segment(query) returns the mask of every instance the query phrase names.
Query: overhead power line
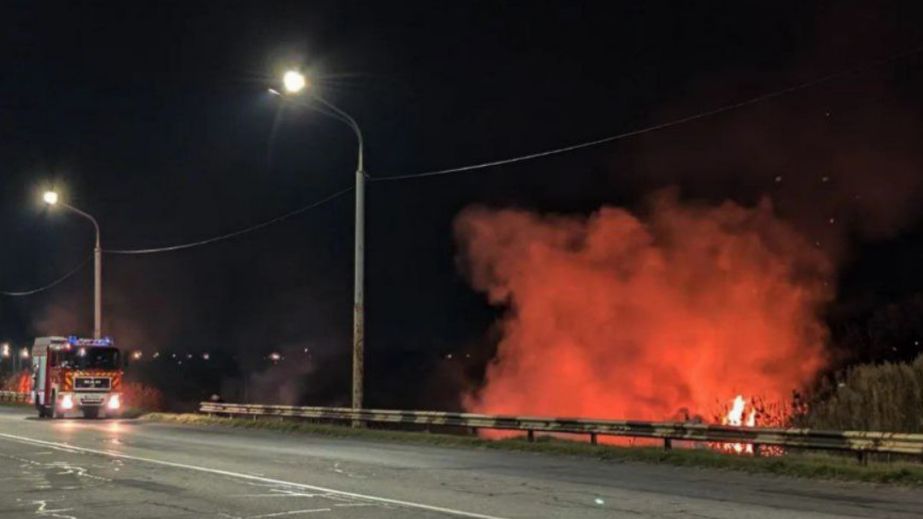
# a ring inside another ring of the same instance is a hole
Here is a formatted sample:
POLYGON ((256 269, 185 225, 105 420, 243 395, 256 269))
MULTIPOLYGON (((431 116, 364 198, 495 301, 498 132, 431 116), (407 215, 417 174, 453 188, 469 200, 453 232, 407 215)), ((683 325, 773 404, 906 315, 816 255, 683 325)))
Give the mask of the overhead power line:
POLYGON ((913 49, 879 60, 867 63, 782 89, 767 93, 735 103, 730 104, 670 121, 586 142, 515 157, 452 168, 409 174, 375 177, 370 177, 370 182, 392 181, 413 179, 476 171, 565 153, 608 143, 673 127, 756 104, 838 79, 850 75, 895 62, 923 51, 923 45, 913 49))
MULTIPOLYGON (((213 243, 232 238, 257 230, 293 217, 331 201, 354 189, 350 187, 336 192, 311 204, 294 210, 274 218, 240 230, 199 241, 157 248, 120 250, 104 250, 103 252, 110 254, 149 254, 181 250, 213 243)), ((55 287, 76 274, 84 268, 91 259, 88 257, 66 274, 39 288, 21 291, 0 291, 0 296, 19 297, 28 296, 43 292, 55 287)))
MULTIPOLYGON (((923 45, 889 57, 823 76, 819 78, 720 107, 662 123, 590 141, 529 154, 520 156, 458 167, 417 173, 368 178, 370 182, 405 180, 476 171, 565 153, 608 143, 677 126, 723 113, 732 111, 806 89, 844 77, 898 61, 923 51, 923 45)), ((234 238, 278 223, 325 204, 353 190, 353 187, 348 187, 308 205, 263 222, 235 231, 199 241, 147 249, 106 249, 102 252, 109 254, 138 255, 177 251, 214 243, 234 238)), ((77 273, 88 263, 87 259, 65 275, 42 287, 25 291, 0 291, 0 295, 11 296, 26 296, 42 292, 56 286, 77 273)))
POLYGON ((79 272, 87 265, 90 260, 89 256, 78 265, 64 275, 49 283, 41 287, 29 290, 21 291, 0 291, 0 295, 14 297, 19 297, 33 295, 50 289, 58 285, 79 272))
POLYGON ((353 190, 353 187, 348 187, 310 204, 266 221, 235 231, 217 236, 193 242, 147 249, 104 249, 103 252, 107 254, 134 255, 150 254, 177 251, 214 243, 233 238, 261 229, 288 219, 325 204, 353 190))

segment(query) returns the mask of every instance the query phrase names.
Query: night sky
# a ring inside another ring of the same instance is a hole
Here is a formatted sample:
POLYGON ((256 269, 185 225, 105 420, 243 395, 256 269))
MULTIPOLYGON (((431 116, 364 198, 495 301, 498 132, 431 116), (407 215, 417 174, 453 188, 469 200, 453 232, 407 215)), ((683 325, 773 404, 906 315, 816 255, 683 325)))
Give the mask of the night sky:
MULTIPOLYGON (((311 203, 353 184, 356 143, 347 126, 314 111, 288 106, 266 92, 288 66, 308 70, 318 91, 357 119, 366 136, 367 201, 367 402, 370 406, 455 408, 460 390, 476 383, 495 346, 493 324, 500 312, 472 290, 460 270, 452 224, 459 211, 473 204, 585 215, 606 204, 639 209, 655 190, 675 185, 686 198, 712 203, 728 199, 749 205, 769 196, 780 214, 838 263, 838 297, 826 316, 837 338, 889 305, 904 305, 923 291, 921 198, 923 54, 911 54, 878 66, 865 65, 923 46, 923 4, 912 2, 890 4, 775 2, 760 8, 733 2, 262 2, 3 2, 0 10, 0 290, 24 290, 42 285, 69 271, 92 253, 92 227, 78 216, 42 207, 40 193, 53 186, 71 204, 97 216, 105 249, 132 249, 184 243, 236 231, 311 203), (567 154, 464 174, 398 181, 373 179, 490 161, 587 141, 717 108, 854 67, 862 70, 815 87, 671 129, 567 154)), ((296 380, 284 398, 319 404, 347 403, 352 310, 352 193, 310 211, 245 236, 175 253, 104 257, 104 331, 125 346, 145 351, 223 352, 266 381, 296 380), (264 357, 274 350, 299 361, 270 368, 264 357)), ((92 333, 91 272, 89 267, 54 289, 27 298, 0 297, 0 338, 27 345, 35 335, 92 333)), ((845 361, 880 360, 885 355, 834 344, 845 361)), ((906 359, 920 351, 907 347, 898 356, 906 359)))

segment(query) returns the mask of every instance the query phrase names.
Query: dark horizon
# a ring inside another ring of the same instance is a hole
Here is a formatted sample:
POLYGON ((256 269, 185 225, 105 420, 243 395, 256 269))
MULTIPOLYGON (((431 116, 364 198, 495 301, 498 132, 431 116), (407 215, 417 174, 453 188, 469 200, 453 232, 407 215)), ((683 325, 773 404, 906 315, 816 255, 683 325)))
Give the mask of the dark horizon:
MULTIPOLYGON (((55 187, 68 202, 98 217, 105 249, 148 248, 200 240, 248 227, 306 205, 352 185, 356 141, 347 127, 314 111, 285 109, 266 91, 287 66, 306 66, 325 96, 356 117, 367 137, 367 231, 367 402, 373 407, 458 408, 460 394, 478 385, 495 350, 501 311, 470 287, 453 227, 460 212, 472 206, 523 209, 543 214, 589 215, 603 206, 624 207, 643 215, 652 194, 675 187, 690 204, 716 205, 727 200, 752 208, 768 197, 776 214, 828 255, 836 266, 835 297, 824 311, 831 332, 832 366, 913 358, 923 352, 923 306, 921 190, 921 54, 872 67, 867 65, 923 45, 923 6, 908 1, 881 12, 862 5, 689 6, 586 3, 502 3, 366 5, 360 2, 244 2, 227 9, 204 4, 92 4, 62 2, 2 5, 4 32, 0 58, 8 72, 0 80, 0 155, 4 162, 0 195, 0 290, 28 290, 61 276, 91 254, 92 229, 86 221, 41 205, 41 190, 55 187), (592 140, 710 110, 859 66, 863 71, 747 107, 654 133, 556 156, 469 173, 391 182, 376 179, 506 158, 592 140)), ((182 251, 134 256, 107 254, 104 259, 104 331, 130 350, 220 353, 253 374, 293 381, 297 401, 326 404, 347 402, 352 298, 352 197, 347 194, 312 210, 240 237, 182 251), (312 360, 273 371, 264 360, 271 351, 301 353, 308 348, 312 360)), ((21 346, 41 334, 89 334, 92 330, 91 267, 47 292, 23 298, 0 297, 0 338, 21 346)))

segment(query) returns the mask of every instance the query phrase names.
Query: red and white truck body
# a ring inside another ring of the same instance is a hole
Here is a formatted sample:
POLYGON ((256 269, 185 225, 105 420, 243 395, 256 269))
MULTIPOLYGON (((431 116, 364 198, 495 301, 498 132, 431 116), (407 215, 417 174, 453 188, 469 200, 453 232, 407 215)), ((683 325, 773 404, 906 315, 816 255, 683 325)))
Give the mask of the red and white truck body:
POLYGON ((122 408, 121 391, 123 365, 120 353, 110 338, 89 339, 72 337, 41 337, 36 339, 32 351, 32 386, 33 400, 40 417, 59 417, 78 412, 89 418, 95 418, 101 415, 117 416, 122 408))

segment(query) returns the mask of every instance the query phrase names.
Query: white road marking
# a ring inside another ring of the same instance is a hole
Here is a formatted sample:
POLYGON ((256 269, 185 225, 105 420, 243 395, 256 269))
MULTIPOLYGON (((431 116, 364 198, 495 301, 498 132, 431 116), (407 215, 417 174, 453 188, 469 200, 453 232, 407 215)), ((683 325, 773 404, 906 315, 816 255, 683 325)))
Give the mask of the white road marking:
POLYGON ((332 510, 329 508, 321 508, 319 509, 293 510, 294 511, 281 512, 265 514, 253 516, 250 516, 246 519, 262 519, 266 518, 286 516, 291 515, 295 515, 319 512, 329 512, 332 510))
POLYGON ((173 462, 123 454, 117 452, 86 448, 61 443, 44 441, 0 432, 0 437, 11 441, 61 450, 68 452, 82 452, 147 463, 231 477, 328 493, 364 500, 436 512, 454 516, 478 519, 507 519, 502 517, 459 510, 420 503, 332 489, 318 486, 280 480, 247 474, 205 467, 196 466, 173 462))
POLYGON ((280 493, 272 494, 233 494, 226 497, 239 498, 276 498, 299 497, 315 498, 316 497, 324 497, 326 494, 293 493, 278 494, 280 493))
POLYGON ((71 511, 74 508, 50 509, 47 508, 48 501, 44 500, 37 500, 30 503, 34 505, 38 505, 38 509, 35 511, 35 515, 55 517, 62 519, 77 519, 76 517, 69 515, 62 515, 62 513, 71 511))

